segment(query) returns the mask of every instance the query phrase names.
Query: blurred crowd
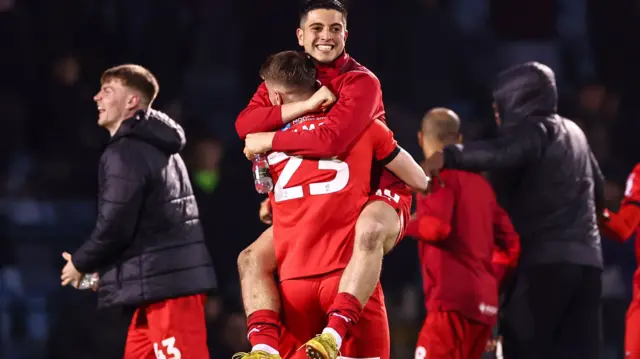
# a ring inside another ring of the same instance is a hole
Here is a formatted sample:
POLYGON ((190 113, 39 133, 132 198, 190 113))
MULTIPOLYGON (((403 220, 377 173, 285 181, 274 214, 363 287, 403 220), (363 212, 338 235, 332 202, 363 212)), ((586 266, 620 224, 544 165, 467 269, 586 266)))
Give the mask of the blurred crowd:
MULTIPOLYGON (((207 238, 221 286, 207 303, 212 358, 229 358, 233 352, 247 349, 245 321, 240 301, 236 267, 236 255, 264 229, 256 216, 260 198, 253 188, 249 162, 244 157, 232 123, 259 83, 258 66, 270 53, 295 47, 298 1, 141 0, 0 0, 0 117, 4 126, 0 151, 0 308, 0 336, 4 358, 95 358, 95 347, 105 348, 103 354, 124 338, 119 336, 127 321, 112 313, 95 312, 92 294, 57 288, 61 251, 75 248, 88 234, 94 221, 98 157, 108 134, 96 125, 97 111, 92 96, 98 91, 100 72, 112 65, 138 62, 151 70, 160 81, 160 94, 154 106, 181 121, 189 139, 184 155, 192 175, 207 238)), ((490 0, 350 0, 348 52, 378 75, 382 83, 388 121, 400 144, 418 159, 421 155, 415 137, 423 112, 434 106, 449 106, 461 116, 466 140, 490 135, 494 131, 489 90, 495 73, 509 65, 533 60, 545 63, 556 71, 561 99, 559 112, 582 126, 607 179, 606 194, 609 208, 616 209, 624 189, 624 180, 640 156, 637 147, 640 79, 640 41, 640 0, 490 0)), ((415 245, 408 239, 386 259, 383 277, 388 299, 394 356, 411 356, 423 311, 415 245)), ((604 241, 605 270, 605 335, 612 358, 620 355, 625 310, 634 266, 633 244, 619 245, 604 241)))

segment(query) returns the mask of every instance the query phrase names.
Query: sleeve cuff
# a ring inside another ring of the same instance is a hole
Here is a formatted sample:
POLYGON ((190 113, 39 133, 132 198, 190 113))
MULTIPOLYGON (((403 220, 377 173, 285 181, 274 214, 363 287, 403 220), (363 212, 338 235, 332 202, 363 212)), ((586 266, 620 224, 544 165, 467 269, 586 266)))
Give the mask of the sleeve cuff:
POLYGON ((84 258, 79 249, 72 254, 72 258, 71 261, 78 272, 83 273, 87 273, 91 271, 92 271, 91 265, 88 262, 87 258, 84 258))
POLYGON ((396 146, 394 150, 387 156, 379 161, 378 162, 383 166, 385 166, 392 161, 397 157, 401 150, 402 149, 398 146, 396 146))

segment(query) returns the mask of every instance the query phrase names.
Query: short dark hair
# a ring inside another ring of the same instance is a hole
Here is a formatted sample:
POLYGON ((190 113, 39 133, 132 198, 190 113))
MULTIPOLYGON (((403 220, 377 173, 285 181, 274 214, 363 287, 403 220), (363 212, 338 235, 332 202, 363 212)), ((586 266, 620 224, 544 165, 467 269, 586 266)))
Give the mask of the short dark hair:
POLYGON ((309 12, 314 10, 323 9, 334 10, 340 12, 343 16, 343 17, 346 22, 348 12, 343 2, 338 0, 304 0, 302 6, 300 10, 300 23, 304 22, 305 19, 309 12))
POLYGON ((100 82, 103 84, 108 81, 116 79, 122 81, 123 85, 136 90, 140 92, 143 96, 142 101, 145 105, 149 106, 154 101, 158 94, 159 90, 159 85, 157 80, 153 74, 147 69, 142 66, 134 64, 124 64, 110 68, 103 72, 100 82))
POLYGON ((260 76, 266 81, 272 82, 287 86, 294 87, 300 90, 311 90, 315 89, 317 71, 312 59, 306 53, 297 51, 284 51, 273 55, 269 56, 260 69, 260 76))

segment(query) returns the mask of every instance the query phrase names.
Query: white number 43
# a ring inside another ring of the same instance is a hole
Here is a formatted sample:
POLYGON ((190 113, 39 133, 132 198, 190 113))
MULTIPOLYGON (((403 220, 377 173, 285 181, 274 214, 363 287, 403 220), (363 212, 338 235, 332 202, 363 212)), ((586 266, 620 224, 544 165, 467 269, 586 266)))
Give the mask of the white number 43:
POLYGON ((166 339, 162 340, 161 345, 162 343, 163 348, 159 347, 158 343, 153 343, 155 355, 157 359, 181 359, 181 353, 179 349, 175 347, 175 341, 176 341, 175 337, 171 337, 166 339), (170 357, 165 356, 165 351, 168 356, 170 357))
MULTIPOLYGON (((274 197, 276 202, 280 202, 299 198, 303 197, 303 189, 302 185, 285 188, 295 173, 303 162, 303 158, 299 157, 292 157, 280 152, 269 154, 268 158, 270 166, 288 159, 288 161, 282 171, 274 187, 274 197)), ((347 186, 349 179, 349 167, 347 163, 337 160, 318 160, 318 170, 332 170, 336 171, 336 177, 330 181, 313 183, 309 184, 309 191, 310 195, 320 195, 334 193, 343 189, 347 186)))

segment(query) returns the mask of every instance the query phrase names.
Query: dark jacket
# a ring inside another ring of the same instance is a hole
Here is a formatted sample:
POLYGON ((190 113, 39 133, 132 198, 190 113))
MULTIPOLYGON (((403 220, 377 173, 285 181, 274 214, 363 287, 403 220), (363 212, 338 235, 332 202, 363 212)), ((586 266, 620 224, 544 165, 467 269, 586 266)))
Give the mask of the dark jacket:
POLYGON ((521 265, 548 263, 566 263, 602 267, 602 259, 600 239, 596 217, 596 207, 602 208, 604 199, 604 180, 583 132, 574 122, 560 117, 557 113, 557 95, 554 73, 547 67, 538 63, 526 63, 506 70, 499 75, 493 94, 502 122, 498 137, 491 140, 472 142, 463 146, 448 146, 444 151, 445 167, 459 169, 479 171, 490 171, 499 202, 508 212, 516 229, 521 237, 521 265))
POLYGON ((100 272, 100 277, 98 306, 133 305, 204 292, 213 289, 215 285, 215 276, 199 219, 198 208, 184 162, 178 153, 186 143, 183 129, 166 115, 157 110, 140 111, 132 118, 125 121, 110 140, 100 159, 99 178, 98 219, 94 230, 90 237, 71 257, 76 268, 83 273, 100 272))

